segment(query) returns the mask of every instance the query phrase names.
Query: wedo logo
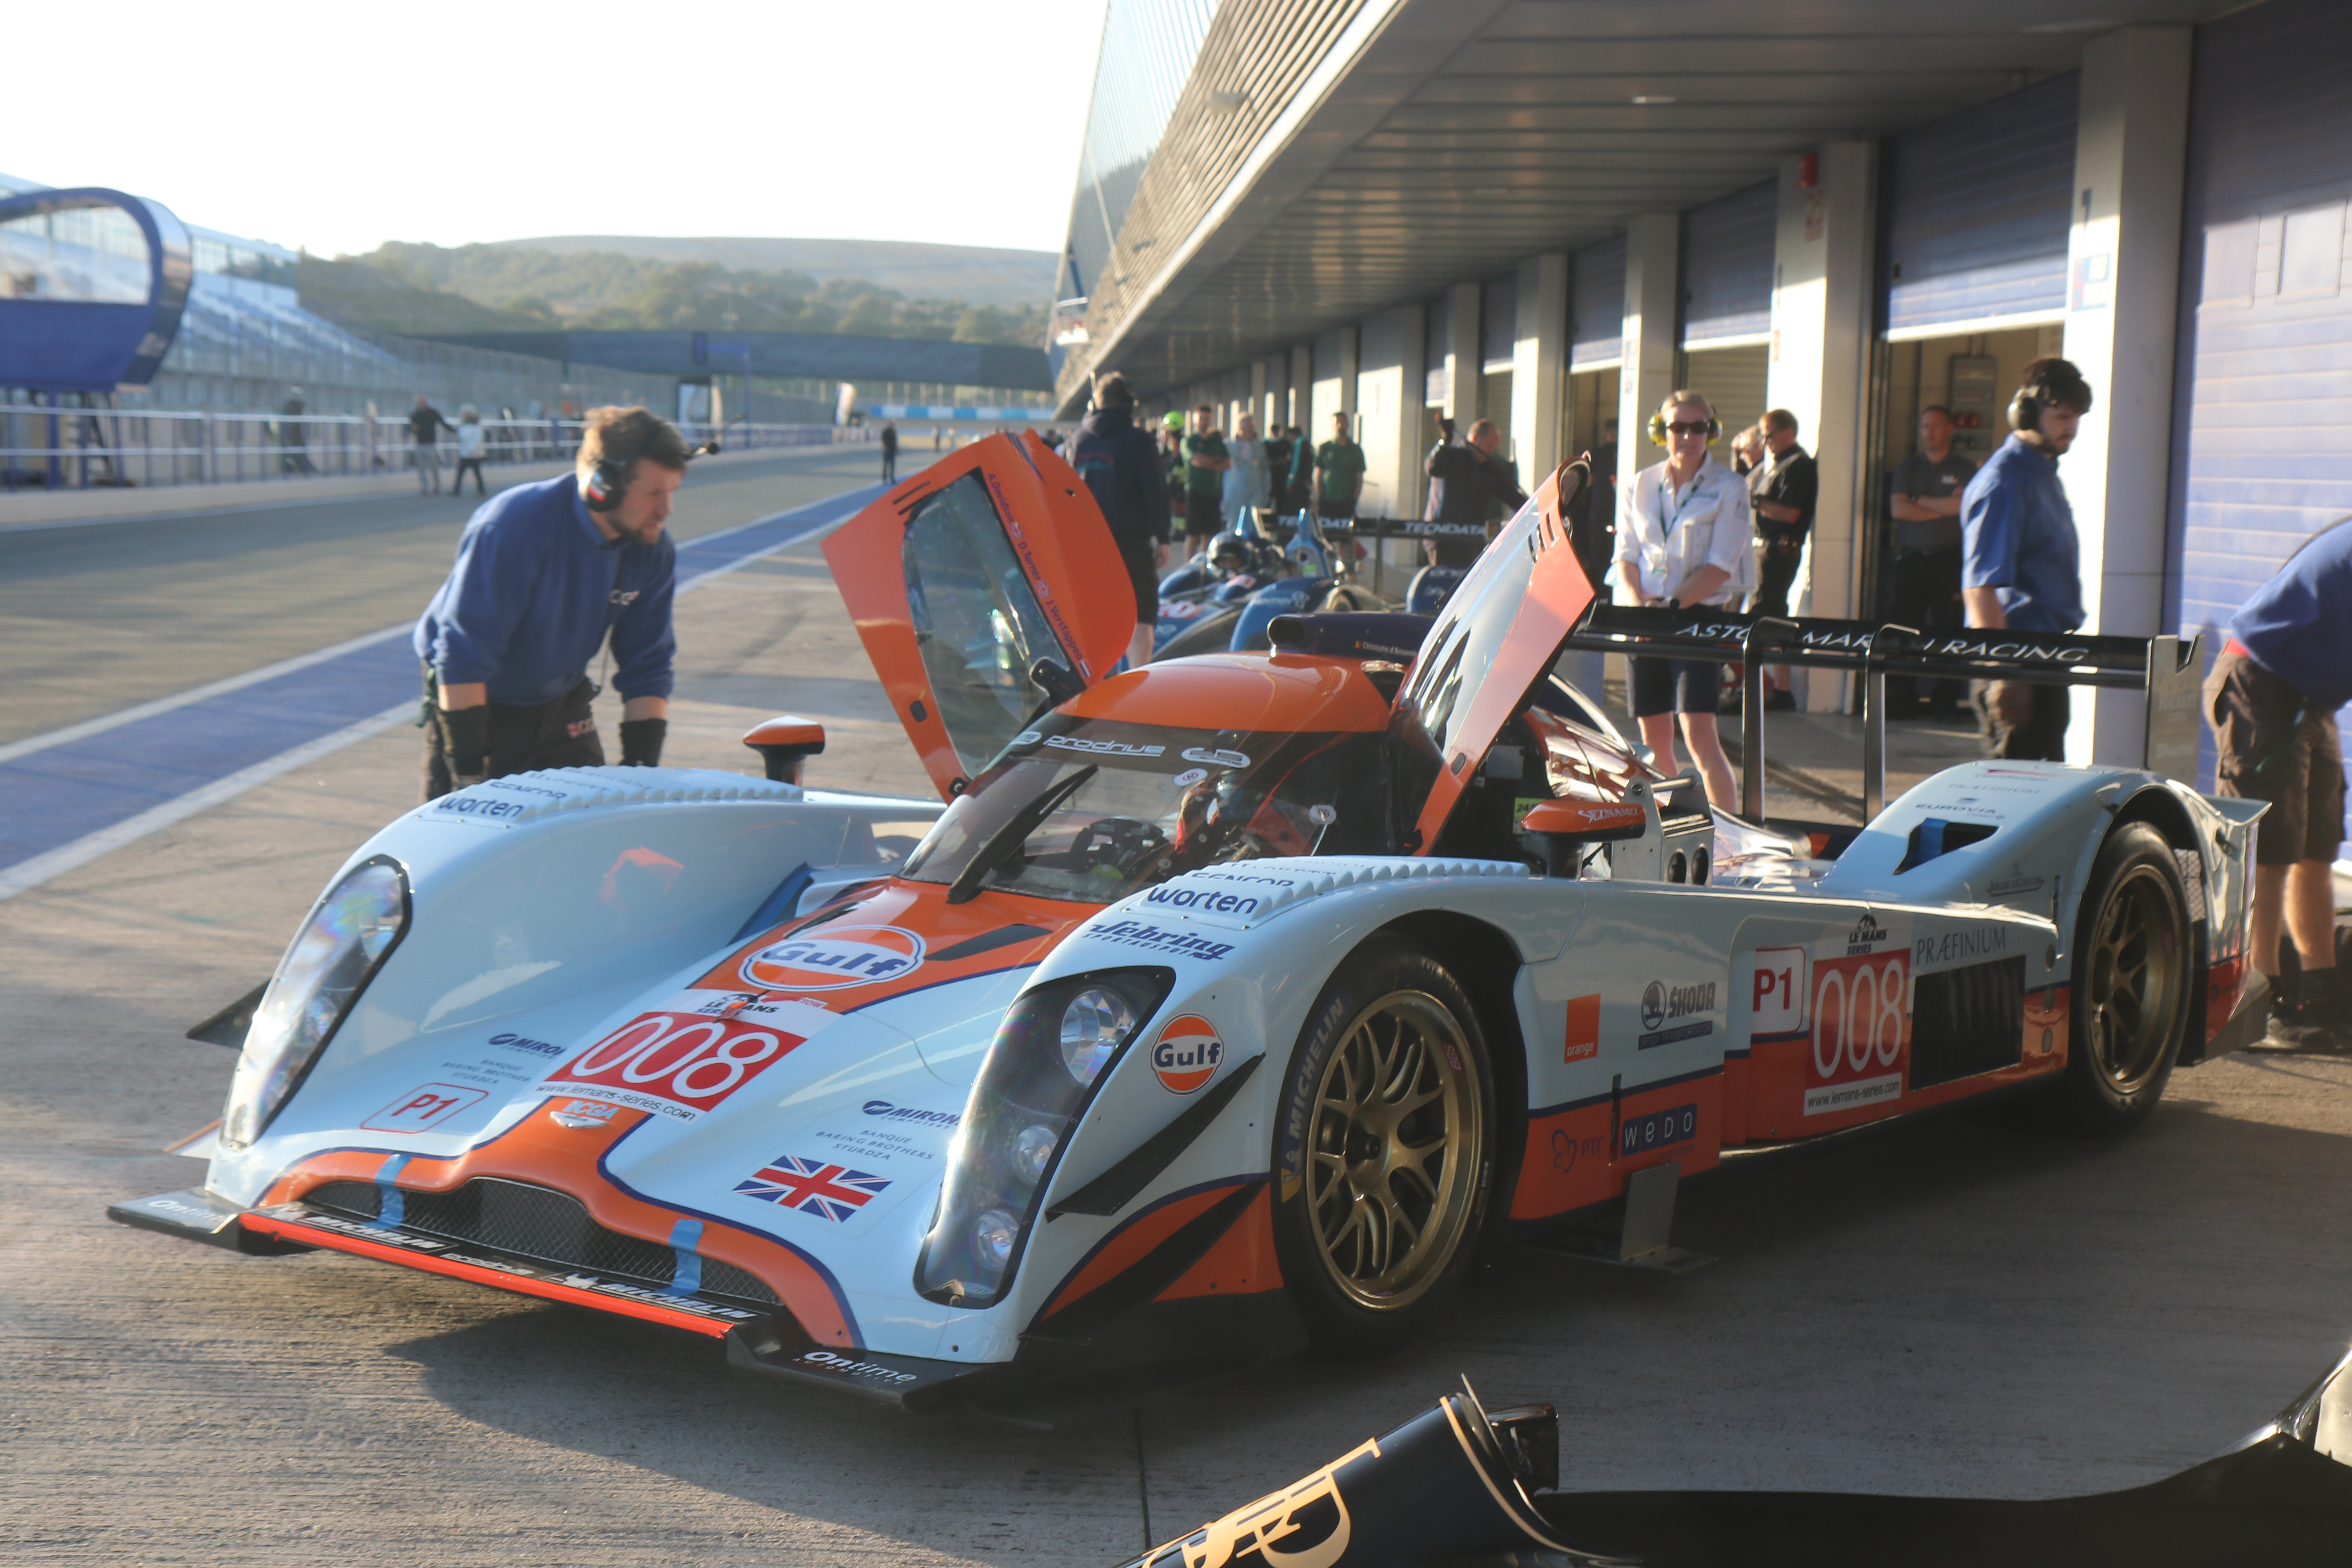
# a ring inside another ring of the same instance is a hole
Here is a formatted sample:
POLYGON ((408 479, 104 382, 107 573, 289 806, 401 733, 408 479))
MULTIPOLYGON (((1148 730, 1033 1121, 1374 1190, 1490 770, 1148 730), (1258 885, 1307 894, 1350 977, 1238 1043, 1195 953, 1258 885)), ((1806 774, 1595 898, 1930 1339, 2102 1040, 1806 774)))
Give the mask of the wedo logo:
POLYGON ((1151 1065, 1164 1089, 1178 1095, 1191 1095, 1208 1082, 1222 1062, 1224 1047, 1212 1024, 1197 1016, 1181 1016, 1164 1026, 1150 1052, 1151 1065))
POLYGON ((891 926, 853 926, 824 929, 820 935, 793 938, 771 945, 746 960, 742 967, 746 977, 772 989, 808 992, 855 987, 900 976, 919 968, 924 960, 925 943, 916 933, 891 926))

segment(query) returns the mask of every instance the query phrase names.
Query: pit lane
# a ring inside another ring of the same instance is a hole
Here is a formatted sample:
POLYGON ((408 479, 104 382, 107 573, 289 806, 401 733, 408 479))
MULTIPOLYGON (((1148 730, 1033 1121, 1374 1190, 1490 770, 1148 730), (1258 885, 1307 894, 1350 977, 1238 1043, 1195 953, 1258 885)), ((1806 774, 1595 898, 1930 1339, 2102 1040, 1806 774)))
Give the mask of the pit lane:
MULTIPOLYGON (((0 1551, 16 1563, 1109 1563, 1164 1538, 1289 1479, 1402 1419, 1466 1373, 1489 1402, 1549 1397, 1562 1406, 1564 1484, 1580 1487, 1748 1486, 2049 1496, 2148 1480, 2210 1453, 2263 1420, 2339 1352, 2352 1323, 2352 1064, 2244 1058, 2181 1074, 2150 1126, 2124 1142, 2084 1145, 1954 1119, 1684 1194, 1676 1239, 1722 1260, 1679 1279, 1605 1269, 1526 1249, 1497 1258, 1423 1345, 1373 1367, 1292 1362, 1042 1435, 961 1418, 923 1421, 729 1373, 707 1342, 336 1256, 248 1258, 109 1225, 106 1201, 188 1184, 201 1167, 157 1150, 215 1115, 232 1057, 180 1034, 268 973, 301 911, 347 849, 414 799, 415 733, 404 726, 367 738, 0 903, 6 1058, 0 1091, 0 1551)), ((919 793, 922 783, 811 542, 751 562, 686 601, 670 760, 750 771, 740 731, 780 708, 822 718, 832 739, 812 782, 919 793)), ((405 614, 446 568, 461 508, 363 531, 299 565, 350 611, 310 617, 297 642, 220 651, 197 622, 151 632, 191 590, 131 552, 99 547, 5 605, 1 640, 38 612, 58 669, 80 668, 86 689, 20 734, 168 693, 102 677, 110 638, 146 637, 195 684, 374 628, 405 614)), ((863 485, 873 458, 862 453, 777 467, 682 525, 710 531, 863 485)), ((202 568, 226 584, 270 552, 269 523, 204 525, 248 544, 202 568)))

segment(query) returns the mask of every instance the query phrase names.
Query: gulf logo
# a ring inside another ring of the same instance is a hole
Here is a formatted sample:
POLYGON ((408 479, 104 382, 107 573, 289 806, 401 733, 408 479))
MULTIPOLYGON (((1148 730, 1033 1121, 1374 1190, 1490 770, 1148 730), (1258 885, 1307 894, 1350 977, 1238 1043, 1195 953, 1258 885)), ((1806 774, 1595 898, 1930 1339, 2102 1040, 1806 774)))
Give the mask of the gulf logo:
POLYGON ((1187 1095, 1195 1092, 1209 1081, 1223 1060, 1223 1044, 1210 1022, 1196 1016, 1181 1016, 1170 1022, 1162 1030, 1151 1049, 1150 1061, 1161 1085, 1173 1094, 1187 1095))
POLYGON ((895 926, 868 925, 820 928, 814 933, 772 943, 745 960, 740 967, 747 980, 775 990, 803 993, 849 988, 902 977, 922 964, 926 947, 920 935, 895 926))

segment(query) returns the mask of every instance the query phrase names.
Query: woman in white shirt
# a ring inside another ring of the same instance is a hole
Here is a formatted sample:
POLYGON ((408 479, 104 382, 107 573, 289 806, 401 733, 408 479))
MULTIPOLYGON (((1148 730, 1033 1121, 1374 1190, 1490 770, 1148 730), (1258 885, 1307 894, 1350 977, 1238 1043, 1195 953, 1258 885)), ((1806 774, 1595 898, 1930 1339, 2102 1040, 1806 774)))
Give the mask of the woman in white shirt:
POLYGON ((478 495, 488 495, 482 470, 486 454, 486 434, 477 407, 469 404, 462 406, 457 431, 457 464, 451 491, 453 496, 461 493, 463 479, 469 468, 477 480, 478 495))
MULTIPOLYGON (((1643 469, 1621 494, 1615 553, 1616 605, 1734 607, 1753 575, 1751 543, 1753 526, 1748 490, 1740 479, 1708 455, 1708 443, 1721 431, 1708 401, 1694 391, 1671 394, 1649 425, 1652 439, 1670 451, 1667 460, 1643 469)), ((1661 771, 1674 772, 1675 720, 1712 805, 1735 810, 1738 798, 1717 729, 1721 666, 1711 661, 1636 657, 1628 659, 1630 695, 1634 716, 1661 771)))
POLYGON ((1254 508, 1263 511, 1270 509, 1269 476, 1265 447, 1254 416, 1243 415, 1238 421, 1234 438, 1227 445, 1232 463, 1223 477, 1222 510, 1224 526, 1229 530, 1235 526, 1242 508, 1254 508))

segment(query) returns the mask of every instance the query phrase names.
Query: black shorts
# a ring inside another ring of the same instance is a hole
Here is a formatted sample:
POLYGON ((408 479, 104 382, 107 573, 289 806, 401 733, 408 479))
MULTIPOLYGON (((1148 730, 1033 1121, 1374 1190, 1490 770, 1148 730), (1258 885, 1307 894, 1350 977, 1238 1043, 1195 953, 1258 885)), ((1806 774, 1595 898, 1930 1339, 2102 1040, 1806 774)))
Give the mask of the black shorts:
POLYGON ((1636 719, 1670 713, 1718 714, 1722 665, 1715 661, 1673 659, 1652 657, 1628 658, 1630 696, 1636 719))
POLYGON ((1158 565, 1153 540, 1136 541, 1120 539, 1119 548, 1132 584, 1139 623, 1147 626, 1156 623, 1159 606, 1158 565))
POLYGON ((1184 532, 1187 537, 1209 537, 1223 530, 1221 493, 1205 495, 1188 492, 1184 510, 1184 532))
POLYGON ((2204 684, 2203 700, 2217 745, 2217 795, 2270 802, 2272 807, 2258 825, 2256 860, 2260 866, 2285 866, 2306 860, 2334 861, 2342 842, 2347 785, 2336 714, 2307 703, 2296 689, 2243 655, 2225 647, 2204 684))
POLYGON ((1749 607, 1749 614, 1785 618, 1789 616, 1790 595, 1801 560, 1801 542, 1797 549, 1766 549, 1759 568, 1759 584, 1749 607))

